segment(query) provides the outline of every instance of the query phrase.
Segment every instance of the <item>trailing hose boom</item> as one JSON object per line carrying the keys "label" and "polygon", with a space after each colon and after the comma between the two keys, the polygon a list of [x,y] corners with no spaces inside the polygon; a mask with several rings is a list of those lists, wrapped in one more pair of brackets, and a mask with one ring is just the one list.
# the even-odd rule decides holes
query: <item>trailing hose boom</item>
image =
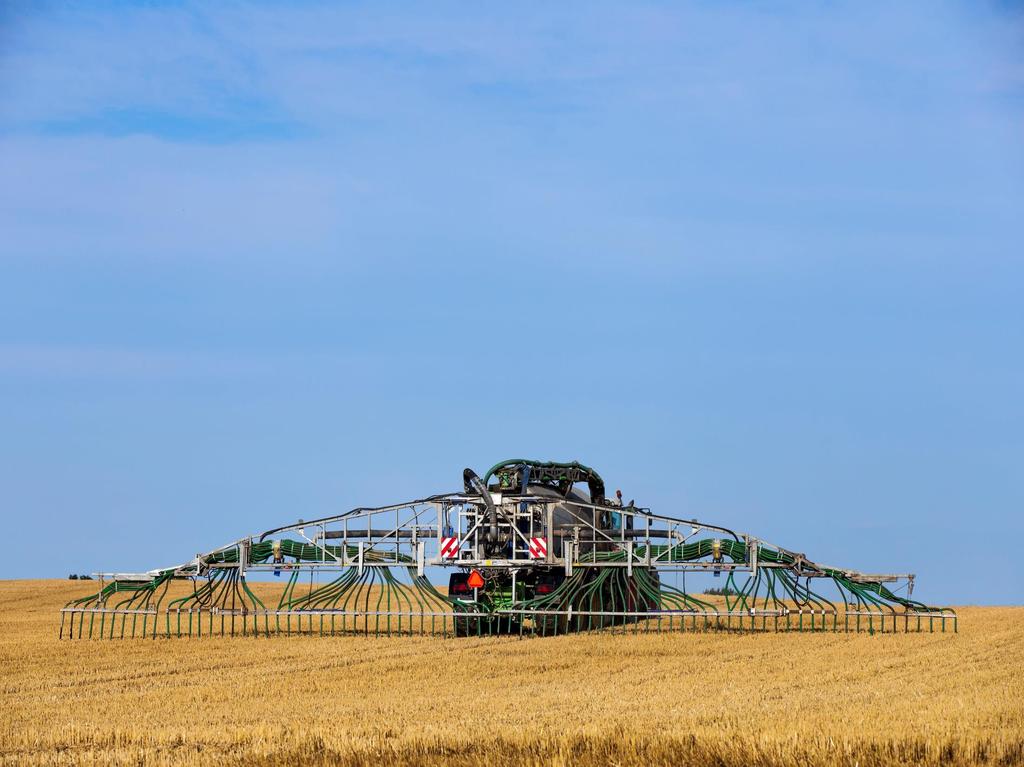
{"label": "trailing hose boom", "polygon": [[[800,554],[718,525],[653,513],[650,509],[607,498],[602,476],[584,464],[512,459],[495,464],[481,477],[467,467],[460,491],[282,526],[243,538],[177,566],[140,573],[101,573],[98,593],[70,602],[62,611],[61,637],[101,637],[297,633],[429,634],[453,636],[507,634],[547,636],[596,629],[638,631],[703,629],[892,632],[957,630],[955,611],[913,600],[913,574],[871,574],[817,563]],[[718,577],[722,587],[698,594],[686,588],[687,573],[693,581],[705,576]],[[428,576],[449,570],[447,588],[436,587]],[[277,589],[264,582],[275,576],[285,582]]]}

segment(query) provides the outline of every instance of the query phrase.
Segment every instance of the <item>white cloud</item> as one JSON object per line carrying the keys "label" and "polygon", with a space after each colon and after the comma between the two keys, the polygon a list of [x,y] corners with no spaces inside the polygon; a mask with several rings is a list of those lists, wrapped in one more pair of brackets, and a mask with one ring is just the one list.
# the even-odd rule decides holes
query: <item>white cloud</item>
{"label": "white cloud", "polygon": [[611,5],[519,11],[444,7],[426,12],[316,6],[77,8],[24,17],[12,27],[0,76],[0,160],[8,180],[0,190],[0,226],[6,235],[0,257],[257,258],[358,258],[370,243],[517,242],[522,249],[574,247],[599,260],[602,245],[678,252],[688,233],[702,229],[706,246],[727,219],[764,238],[769,228],[809,237],[822,222],[871,218],[874,228],[889,226],[877,212],[891,209],[912,222],[920,210],[1007,219],[1008,201],[1021,189],[1020,105],[991,87],[1019,69],[997,17],[953,7],[918,6],[869,11],[853,3],[810,11],[769,13],[752,7]]}

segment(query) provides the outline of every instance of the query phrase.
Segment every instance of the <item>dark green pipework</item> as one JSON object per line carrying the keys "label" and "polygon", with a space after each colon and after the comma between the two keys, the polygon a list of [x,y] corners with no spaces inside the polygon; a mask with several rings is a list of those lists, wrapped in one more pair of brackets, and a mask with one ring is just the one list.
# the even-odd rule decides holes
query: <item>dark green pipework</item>
{"label": "dark green pipework", "polygon": [[[638,546],[633,555],[637,561],[630,574],[626,567],[579,567],[550,593],[527,598],[521,583],[515,595],[500,585],[477,604],[461,601],[438,591],[424,576],[418,576],[411,557],[369,549],[362,552],[366,562],[395,563],[407,569],[410,583],[400,583],[389,567],[350,567],[325,585],[300,584],[300,571],[288,565],[345,556],[350,562],[360,551],[354,546],[320,546],[289,539],[280,540],[281,569],[290,572],[278,604],[271,609],[254,593],[238,568],[211,568],[207,576],[193,579],[193,592],[166,603],[161,626],[156,621],[174,569],[160,571],[147,581],[113,581],[95,594],[69,602],[67,608],[103,608],[70,614],[70,637],[101,637],[295,633],[434,634],[462,634],[533,633],[541,636],[605,628],[648,630],[675,629],[841,630],[896,631],[903,620],[903,630],[922,629],[922,619],[934,631],[933,621],[951,619],[956,630],[955,612],[896,595],[882,583],[855,581],[838,569],[818,569],[815,581],[833,583],[843,605],[860,614],[851,615],[810,587],[810,580],[784,568],[761,567],[741,585],[730,569],[726,579],[726,616],[712,603],[660,582],[657,573],[638,564],[648,559],[669,564],[701,561],[713,556],[716,541],[709,538],[676,545]],[[743,541],[718,540],[722,563],[746,564],[748,548]],[[249,544],[248,566],[273,562],[274,541]],[[202,557],[204,565],[238,563],[241,547],[233,546]],[[796,558],[789,553],[759,546],[760,563],[796,565]],[[581,554],[581,563],[625,562],[627,551],[596,552]],[[596,615],[591,613],[624,613],[628,615]]]}
{"label": "dark green pipework", "polygon": [[520,490],[519,486],[509,478],[514,475],[512,468],[531,469],[530,484],[556,481],[561,491],[565,493],[577,482],[587,482],[593,503],[600,503],[605,495],[605,487],[603,479],[594,469],[577,462],[562,462],[540,461],[525,459],[509,459],[493,465],[483,477],[482,483],[486,487],[492,476],[497,475],[499,479],[499,485],[502,490]]}
{"label": "dark green pipework", "polygon": [[[637,567],[631,577],[621,568],[592,569],[580,568],[555,591],[519,604],[517,608],[540,616],[538,634],[553,634],[619,625],[640,625],[636,616],[594,616],[590,612],[644,612],[644,630],[654,629],[699,628],[802,630],[862,630],[862,620],[869,631],[895,631],[908,628],[907,621],[920,619],[916,612],[941,612],[956,623],[954,611],[926,607],[922,602],[899,598],[881,586],[882,599],[873,598],[879,584],[861,585],[835,572],[825,577],[836,585],[844,601],[860,611],[874,611],[872,616],[856,615],[856,625],[851,625],[849,615],[843,614],[843,624],[839,623],[840,612],[833,602],[804,586],[789,571],[763,567],[742,586],[738,587],[733,572],[727,576],[726,616],[711,603],[656,581],[656,577],[651,571]],[[623,558],[623,553],[597,554],[596,559],[610,561]],[[897,612],[894,604],[903,607],[906,612]],[[688,616],[678,615],[680,611],[690,612]],[[574,615],[566,615],[571,607]]]}
{"label": "dark green pipework", "polygon": [[521,465],[542,468],[554,468],[575,469],[583,474],[591,476],[603,482],[599,474],[592,468],[584,465],[578,462],[547,462],[528,459],[507,459],[496,464],[487,471],[483,478],[483,482],[486,484],[494,474],[505,467]]}
{"label": "dark green pipework", "polygon": [[[486,584],[471,601],[454,598],[438,590],[418,571],[411,556],[369,547],[318,545],[290,539],[262,540],[294,528],[284,527],[264,533],[260,541],[244,541],[201,557],[196,564],[152,572],[135,580],[119,580],[103,585],[96,594],[69,602],[62,614],[61,635],[78,636],[111,637],[310,632],[485,634],[490,633],[548,634],[611,627],[726,628],[794,630],[897,630],[902,619],[904,631],[914,629],[957,626],[956,612],[897,595],[883,583],[805,561],[801,556],[760,544],[752,553],[733,531],[706,525],[704,530],[724,533],[722,540],[709,538],[670,545],[649,543],[625,550],[583,552],[564,581],[551,567],[528,568],[515,579],[496,568],[486,568]],[[594,469],[578,462],[548,462],[517,458],[496,463],[466,492],[481,492],[494,514],[487,483],[496,476],[499,490],[515,492],[535,487],[554,488],[568,499],[573,485],[586,482],[593,506],[604,508],[605,482]],[[656,567],[700,562],[704,565],[726,570],[725,609],[661,581]],[[269,564],[288,577],[277,605],[267,606],[245,580],[246,567]],[[304,565],[351,563],[358,558],[363,566],[348,566],[323,585],[301,579]],[[170,582],[191,579],[193,591],[164,603]],[[732,567],[756,561],[761,564],[741,583]],[[810,587],[832,584],[839,598],[830,600]],[[555,586],[549,594],[537,594],[541,581]],[[440,494],[414,504],[451,498]],[[245,567],[234,567],[246,551]],[[399,582],[404,567],[409,582]]]}
{"label": "dark green pipework", "polygon": [[[929,606],[921,602],[896,595],[880,583],[861,583],[853,580],[839,570],[824,567],[820,572],[839,587],[841,595],[849,593],[855,600],[857,604],[884,607],[886,602],[893,603],[912,610],[925,611],[937,611],[941,608]],[[687,562],[696,561],[712,555],[713,539],[703,539],[694,542],[671,547],[667,545],[653,545],[649,547],[652,560],[671,562]],[[790,571],[765,568],[768,592],[774,593],[775,579],[782,580],[781,587],[794,598],[805,591],[808,598],[813,597],[827,601],[807,589],[799,591],[797,579]],[[720,541],[722,555],[735,563],[747,562],[747,547],[744,542],[724,539]],[[758,561],[773,564],[796,565],[797,559],[789,553],[768,548],[758,547]],[[643,559],[648,547],[637,547],[637,556]],[[746,609],[745,602],[740,609]]]}
{"label": "dark green pipework", "polygon": [[[360,550],[354,546],[317,546],[289,539],[280,540],[281,567],[290,574],[276,609],[269,610],[237,568],[211,568],[207,576],[193,579],[193,591],[166,604],[163,627],[155,625],[161,601],[175,570],[163,570],[148,581],[113,581],[91,596],[70,601],[65,608],[89,607],[100,609],[86,613],[72,614],[68,635],[80,639],[83,635],[113,638],[128,636],[207,636],[217,634],[262,634],[299,632],[389,634],[411,633],[414,624],[427,633],[443,633],[444,627],[440,614],[465,612],[473,608],[442,595],[422,576],[417,576],[411,557],[364,549],[364,561],[395,563],[408,569],[412,586],[400,583],[389,567],[348,568],[330,582],[305,589],[299,584],[300,570],[288,567],[292,564],[324,561],[328,556],[356,558]],[[274,541],[254,543],[249,548],[248,565],[273,562]],[[239,562],[241,546],[233,546],[202,557],[203,565],[231,564]],[[384,614],[364,616],[361,620],[328,612],[349,611]],[[105,611],[107,607],[125,612],[113,615]],[[128,596],[115,603],[110,602],[123,594]],[[66,631],[62,615],[61,637]]]}

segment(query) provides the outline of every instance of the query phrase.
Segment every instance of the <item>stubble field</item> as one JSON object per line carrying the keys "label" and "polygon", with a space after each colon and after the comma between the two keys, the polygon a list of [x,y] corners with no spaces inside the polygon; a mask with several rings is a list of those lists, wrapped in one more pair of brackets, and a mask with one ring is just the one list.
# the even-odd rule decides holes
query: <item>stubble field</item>
{"label": "stubble field", "polygon": [[1024,764],[1024,608],[963,608],[959,634],[882,635],[701,633],[459,639],[331,637],[222,638],[60,642],[57,638],[60,605],[95,585],[62,581],[0,581],[0,666],[2,673],[0,764],[401,764],[405,765],[618,764],[799,765]]}

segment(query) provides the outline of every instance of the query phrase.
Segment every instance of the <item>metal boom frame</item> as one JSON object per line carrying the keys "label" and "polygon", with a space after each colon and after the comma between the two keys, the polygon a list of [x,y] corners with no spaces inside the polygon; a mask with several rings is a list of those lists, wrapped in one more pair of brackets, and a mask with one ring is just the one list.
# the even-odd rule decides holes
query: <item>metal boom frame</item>
{"label": "metal boom frame", "polygon": [[[224,545],[178,566],[141,573],[101,573],[98,592],[63,607],[60,635],[67,638],[230,634],[321,633],[475,635],[503,633],[546,635],[601,628],[638,631],[699,629],[898,632],[957,630],[956,612],[912,600],[914,574],[871,574],[819,564],[798,553],[718,525],[655,514],[646,508],[516,493],[460,493],[442,494],[390,506],[354,509],[342,514],[280,527]],[[459,599],[435,587],[427,577],[428,567],[476,571],[485,582],[511,578],[511,598],[485,608],[477,599]],[[722,599],[714,599],[663,583],[662,575],[674,572],[710,572],[726,575]],[[251,586],[249,575],[270,572],[289,576],[276,605],[267,605]],[[557,574],[561,582],[547,593],[521,585],[538,574]],[[497,554],[488,538],[494,523],[503,546]],[[299,582],[302,573],[310,573],[309,589]]]}

